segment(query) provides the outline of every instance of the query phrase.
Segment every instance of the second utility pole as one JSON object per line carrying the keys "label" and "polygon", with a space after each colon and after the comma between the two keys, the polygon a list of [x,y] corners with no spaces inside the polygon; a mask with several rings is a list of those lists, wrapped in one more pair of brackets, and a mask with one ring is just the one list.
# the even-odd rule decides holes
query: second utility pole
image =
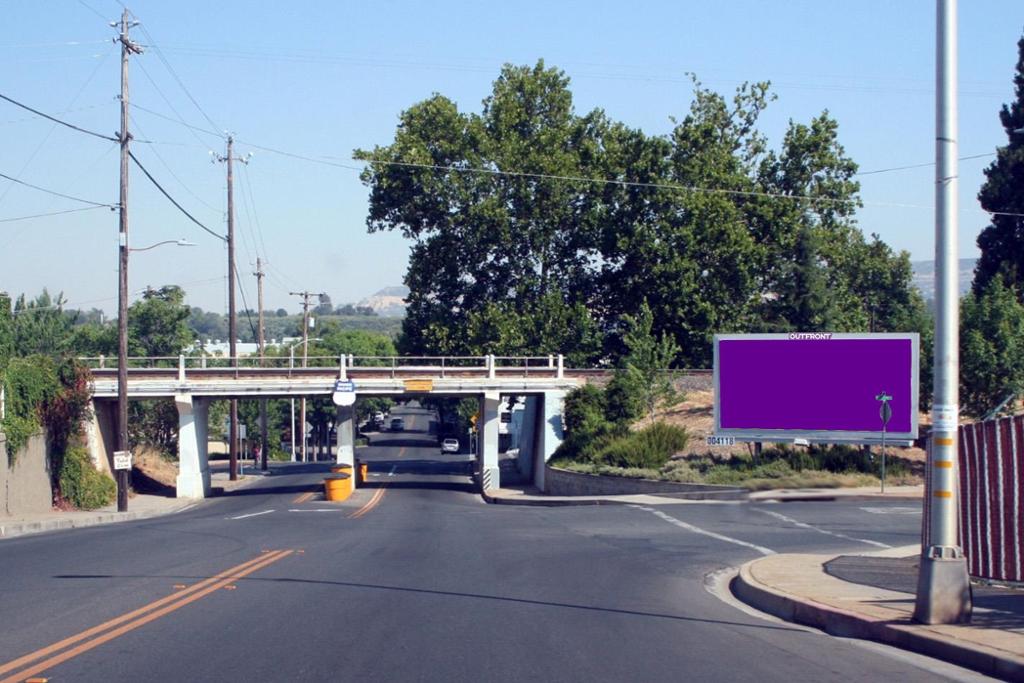
{"label": "second utility pole", "polygon": [[[257,257],[255,275],[257,279],[258,293],[258,344],[260,367],[264,367],[265,355],[264,316],[263,285],[264,274],[261,259]],[[267,408],[267,399],[260,399],[260,416],[261,470],[266,471],[268,467],[268,452],[269,448],[268,439]]]}
{"label": "second utility pole", "polygon": [[[237,328],[235,294],[234,222],[233,191],[233,160],[246,161],[242,159],[234,159],[233,154],[233,136],[227,135],[227,154],[223,157],[218,156],[216,160],[227,163],[227,220],[228,232],[227,239],[228,257],[229,359],[237,369],[238,363],[236,346],[237,340]],[[237,399],[230,399],[229,435],[229,454],[230,480],[237,480],[238,434],[238,410]]]}

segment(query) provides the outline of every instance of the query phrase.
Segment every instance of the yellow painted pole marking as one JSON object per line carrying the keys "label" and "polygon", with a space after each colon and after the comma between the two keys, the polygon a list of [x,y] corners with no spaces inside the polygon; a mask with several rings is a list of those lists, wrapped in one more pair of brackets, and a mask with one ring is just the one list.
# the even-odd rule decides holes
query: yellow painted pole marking
{"label": "yellow painted pole marking", "polygon": [[953,465],[952,461],[937,461],[933,462],[933,467],[939,468],[952,469]]}
{"label": "yellow painted pole marking", "polygon": [[954,441],[952,438],[940,437],[936,437],[934,440],[936,445],[945,446],[954,446]]}
{"label": "yellow painted pole marking", "polygon": [[933,496],[936,498],[948,499],[953,497],[953,493],[950,491],[941,490],[937,490],[933,492]]}
{"label": "yellow painted pole marking", "polygon": [[[0,666],[0,674],[8,672],[98,634],[102,635],[40,662],[25,670],[3,679],[0,683],[23,683],[26,678],[66,661],[199,599],[242,577],[246,576],[291,554],[290,549],[255,558],[200,582],[183,592],[170,595],[53,644]],[[104,633],[103,632],[119,624],[124,624]]]}

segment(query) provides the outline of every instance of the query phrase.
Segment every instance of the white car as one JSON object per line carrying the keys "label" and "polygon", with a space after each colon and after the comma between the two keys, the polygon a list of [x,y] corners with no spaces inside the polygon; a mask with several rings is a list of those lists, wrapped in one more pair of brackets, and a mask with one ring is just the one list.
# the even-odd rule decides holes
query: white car
{"label": "white car", "polygon": [[459,453],[459,443],[457,439],[451,438],[447,438],[442,441],[441,448],[441,453]]}

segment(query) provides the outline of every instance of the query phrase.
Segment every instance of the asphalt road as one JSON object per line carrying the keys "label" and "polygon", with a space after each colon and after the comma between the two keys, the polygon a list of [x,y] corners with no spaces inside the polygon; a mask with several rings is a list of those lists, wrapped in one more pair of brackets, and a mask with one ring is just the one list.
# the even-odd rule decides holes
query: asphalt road
{"label": "asphalt road", "polygon": [[847,502],[536,508],[486,505],[472,491],[469,456],[440,454],[426,411],[406,411],[406,432],[376,435],[360,456],[370,463],[370,482],[345,503],[324,503],[317,494],[326,465],[284,465],[259,484],[164,518],[3,540],[0,549],[0,681],[40,677],[55,681],[282,681],[305,680],[382,681],[675,681],[980,680],[978,676],[934,661],[757,617],[708,592],[708,574],[772,552],[846,552],[913,543],[921,520],[909,504]]}

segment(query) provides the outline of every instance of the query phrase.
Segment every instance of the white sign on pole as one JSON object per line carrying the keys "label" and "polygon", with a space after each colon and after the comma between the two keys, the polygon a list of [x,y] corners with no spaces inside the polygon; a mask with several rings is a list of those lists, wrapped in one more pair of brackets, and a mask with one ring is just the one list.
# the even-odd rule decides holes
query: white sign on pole
{"label": "white sign on pole", "polygon": [[350,406],[354,404],[356,397],[354,383],[350,380],[336,380],[332,395],[332,401],[339,406]]}
{"label": "white sign on pole", "polygon": [[130,470],[131,466],[132,456],[130,451],[115,451],[113,455],[114,467],[115,470]]}

